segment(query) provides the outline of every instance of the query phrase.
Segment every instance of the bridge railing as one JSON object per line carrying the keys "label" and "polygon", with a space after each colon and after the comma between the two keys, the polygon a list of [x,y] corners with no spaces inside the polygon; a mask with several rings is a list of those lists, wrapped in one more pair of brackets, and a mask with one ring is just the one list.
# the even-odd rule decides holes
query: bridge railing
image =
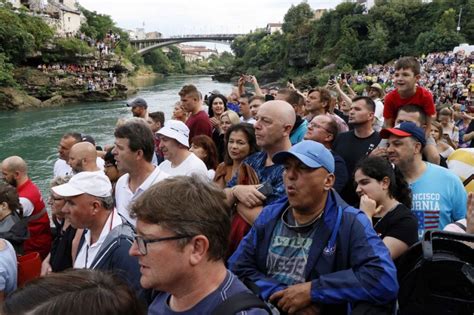
{"label": "bridge railing", "polygon": [[164,37],[153,39],[130,39],[131,44],[132,43],[136,43],[155,42],[163,42],[168,40],[185,39],[197,38],[200,39],[233,39],[238,36],[245,35],[243,34],[191,34],[189,35],[179,35]]}

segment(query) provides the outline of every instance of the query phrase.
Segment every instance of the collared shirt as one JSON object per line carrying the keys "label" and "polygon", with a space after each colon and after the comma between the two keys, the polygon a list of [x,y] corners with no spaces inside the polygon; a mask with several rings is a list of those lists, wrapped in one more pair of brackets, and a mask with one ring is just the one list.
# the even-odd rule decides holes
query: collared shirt
{"label": "collared shirt", "polygon": [[117,182],[115,189],[115,198],[117,211],[129,222],[134,226],[136,225],[136,220],[130,217],[130,211],[129,207],[132,202],[152,185],[168,177],[169,175],[158,167],[155,167],[154,171],[150,174],[144,182],[137,188],[135,192],[132,192],[129,187],[129,175],[128,173],[121,176]]}
{"label": "collared shirt", "polygon": [[118,214],[115,208],[110,214],[107,220],[104,225],[98,240],[93,244],[91,244],[91,231],[87,229],[84,236],[85,240],[80,250],[77,255],[76,259],[74,263],[74,268],[90,268],[90,267],[101,247],[107,236],[113,228],[122,224],[122,219]]}
{"label": "collared shirt", "polygon": [[257,122],[256,121],[253,117],[248,118],[250,119],[245,119],[242,115],[240,118],[240,121],[244,123],[248,123],[253,125]]}

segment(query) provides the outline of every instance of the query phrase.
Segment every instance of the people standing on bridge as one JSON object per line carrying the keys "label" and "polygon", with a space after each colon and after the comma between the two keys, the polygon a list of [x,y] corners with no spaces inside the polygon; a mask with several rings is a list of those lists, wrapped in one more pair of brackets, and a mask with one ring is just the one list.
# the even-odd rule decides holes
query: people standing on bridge
{"label": "people standing on bridge", "polygon": [[146,101],[142,98],[137,98],[131,102],[126,103],[127,107],[131,107],[131,111],[134,117],[142,118],[146,120],[148,119],[148,106]]}
{"label": "people standing on bridge", "polygon": [[186,85],[180,90],[179,94],[183,108],[186,112],[187,111],[190,115],[186,121],[186,125],[188,126],[189,130],[189,142],[191,142],[194,136],[203,134],[212,137],[212,127],[211,122],[206,112],[202,111],[202,96],[201,94],[194,85]]}

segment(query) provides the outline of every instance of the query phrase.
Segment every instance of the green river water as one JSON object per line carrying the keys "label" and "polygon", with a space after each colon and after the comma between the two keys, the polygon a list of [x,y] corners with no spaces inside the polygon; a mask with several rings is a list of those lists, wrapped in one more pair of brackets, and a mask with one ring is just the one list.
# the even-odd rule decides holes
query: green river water
{"label": "green river water", "polygon": [[[119,101],[96,103],[77,103],[55,108],[48,108],[11,112],[0,112],[0,161],[9,156],[14,155],[21,156],[28,164],[30,177],[40,188],[45,199],[48,195],[48,183],[52,179],[53,165],[57,158],[57,146],[62,135],[66,132],[77,132],[90,135],[94,137],[98,145],[104,146],[114,141],[113,132],[115,124],[118,118],[131,118],[130,108],[125,106],[126,101]],[[231,84],[213,82],[209,76],[173,76],[161,79],[141,80],[134,83],[141,89],[132,99],[136,97],[143,97],[148,103],[150,111],[160,110],[165,112],[165,118],[170,120],[174,103],[179,99],[178,92],[184,84],[195,84],[202,93],[206,94],[217,88],[224,95],[230,94]]]}

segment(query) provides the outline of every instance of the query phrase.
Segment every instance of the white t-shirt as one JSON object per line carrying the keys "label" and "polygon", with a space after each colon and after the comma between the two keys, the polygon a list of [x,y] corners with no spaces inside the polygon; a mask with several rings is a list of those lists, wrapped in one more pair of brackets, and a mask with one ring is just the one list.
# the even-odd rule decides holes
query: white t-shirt
{"label": "white t-shirt", "polygon": [[84,242],[78,254],[74,263],[74,268],[90,268],[100,248],[105,240],[107,236],[113,228],[122,224],[122,219],[118,214],[116,209],[114,209],[109,216],[107,220],[104,225],[98,240],[94,244],[90,245],[91,235],[91,231],[87,230],[84,236],[85,238]]}
{"label": "white t-shirt", "polygon": [[170,161],[168,160],[163,161],[159,166],[161,170],[167,173],[171,176],[175,176],[182,175],[189,176],[193,174],[201,175],[207,178],[208,174],[207,168],[204,162],[193,153],[190,153],[188,157],[179,165],[173,167]]}
{"label": "white t-shirt", "polygon": [[[53,174],[54,178],[60,176],[74,175],[74,173],[72,169],[68,163],[65,160],[59,159],[55,162],[54,167]],[[105,162],[101,157],[97,157],[96,162],[98,168],[102,171],[104,171],[104,168]]]}
{"label": "white t-shirt", "polygon": [[54,178],[58,177],[59,176],[63,176],[72,175],[73,173],[72,168],[68,165],[66,161],[61,159],[59,159],[55,162],[54,167],[53,174]]}
{"label": "white t-shirt", "polygon": [[115,187],[115,194],[116,208],[119,213],[128,221],[134,226],[136,226],[136,219],[130,218],[130,204],[152,185],[170,176],[158,167],[155,167],[154,171],[150,174],[144,182],[137,188],[135,192],[132,192],[129,187],[129,175],[128,173],[121,176],[118,180]]}
{"label": "white t-shirt", "polygon": [[376,106],[374,115],[375,117],[374,122],[374,126],[373,124],[374,130],[376,130],[378,133],[382,128],[384,123],[384,119],[383,115],[384,105],[380,99],[378,98],[374,100],[374,102]]}
{"label": "white t-shirt", "polygon": [[254,125],[256,122],[256,120],[252,117],[248,119],[244,119],[242,115],[240,118],[241,123],[242,122],[247,123]]}

